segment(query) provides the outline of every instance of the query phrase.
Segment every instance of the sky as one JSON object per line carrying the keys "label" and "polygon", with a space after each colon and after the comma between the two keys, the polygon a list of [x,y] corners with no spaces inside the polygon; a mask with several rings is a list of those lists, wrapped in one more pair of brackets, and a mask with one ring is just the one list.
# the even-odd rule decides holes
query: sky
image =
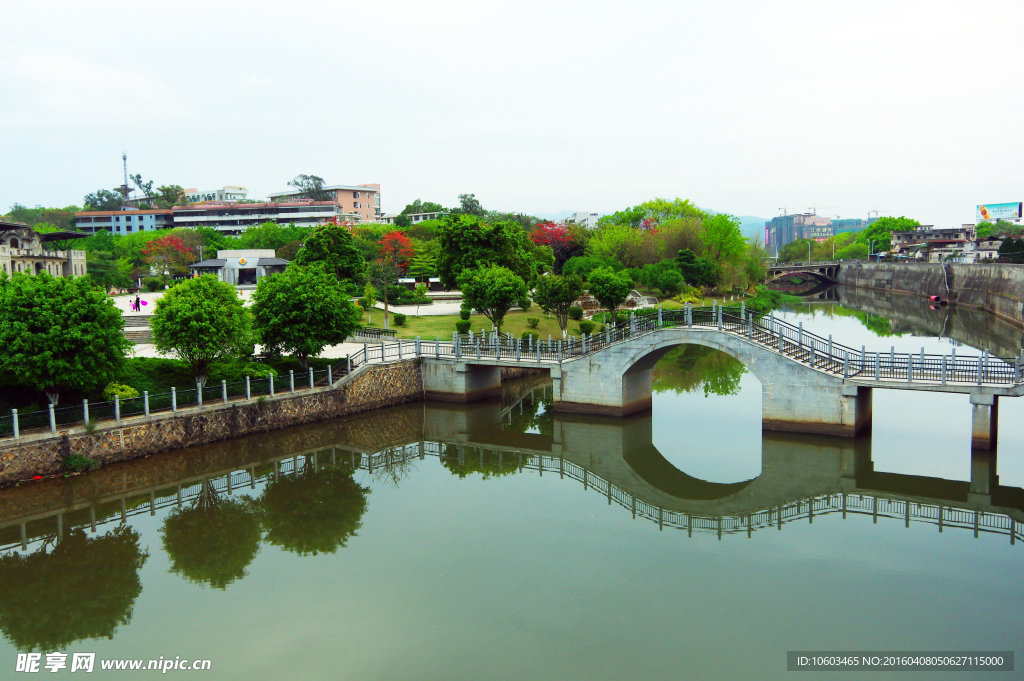
{"label": "sky", "polygon": [[81,204],[84,194],[122,184],[121,151],[128,151],[128,171],[160,183],[207,189],[243,184],[255,199],[283,189],[297,173],[320,175],[330,184],[380,183],[383,211],[396,213],[415,198],[456,206],[460,193],[474,193],[486,209],[534,213],[580,210],[608,213],[654,197],[683,197],[712,210],[765,217],[817,207],[818,214],[862,218],[872,209],[944,227],[974,221],[975,204],[1023,200],[1024,49],[1019,41],[1024,2],[587,2],[220,1],[161,3],[35,1],[5,3],[0,58],[0,207]]}

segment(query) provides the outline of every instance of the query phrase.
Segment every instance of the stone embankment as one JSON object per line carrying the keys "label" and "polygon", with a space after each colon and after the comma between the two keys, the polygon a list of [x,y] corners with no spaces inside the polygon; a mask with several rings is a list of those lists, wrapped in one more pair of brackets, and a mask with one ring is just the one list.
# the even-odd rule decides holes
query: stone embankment
{"label": "stone embankment", "polygon": [[1005,264],[915,263],[842,263],[836,280],[839,284],[857,288],[880,290],[899,294],[927,296],[937,295],[958,305],[983,310],[1020,326],[1024,326],[1024,265]]}

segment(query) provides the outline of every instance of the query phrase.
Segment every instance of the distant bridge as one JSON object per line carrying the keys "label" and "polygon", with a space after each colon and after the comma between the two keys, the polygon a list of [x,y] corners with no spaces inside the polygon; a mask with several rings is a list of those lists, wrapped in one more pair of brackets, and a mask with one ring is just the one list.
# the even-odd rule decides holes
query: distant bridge
{"label": "distant bridge", "polygon": [[769,280],[784,276],[793,276],[802,274],[808,277],[833,283],[837,281],[838,273],[841,263],[837,261],[823,261],[798,264],[790,263],[770,266],[768,270]]}

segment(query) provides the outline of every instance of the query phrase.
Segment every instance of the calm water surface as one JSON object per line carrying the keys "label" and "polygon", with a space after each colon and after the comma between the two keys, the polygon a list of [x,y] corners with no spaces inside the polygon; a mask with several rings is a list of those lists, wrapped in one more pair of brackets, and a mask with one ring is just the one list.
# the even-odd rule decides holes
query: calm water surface
{"label": "calm water surface", "polygon": [[[784,679],[787,649],[1020,650],[1024,604],[1024,403],[1005,399],[1000,406],[998,485],[979,506],[978,529],[967,496],[972,475],[968,397],[875,390],[873,433],[856,441],[761,433],[759,382],[734,359],[691,345],[666,356],[656,369],[653,411],[623,420],[552,415],[546,378],[509,383],[503,401],[469,406],[417,404],[108,467],[89,475],[0,490],[1,669],[13,670],[18,651],[95,652],[100,659],[210,658],[208,679]],[[846,306],[818,304],[778,313],[848,345],[942,352],[988,346],[1000,354],[1019,352],[1021,332],[989,319],[839,295]],[[974,460],[975,477],[993,460]],[[130,675],[96,670],[94,677]]]}

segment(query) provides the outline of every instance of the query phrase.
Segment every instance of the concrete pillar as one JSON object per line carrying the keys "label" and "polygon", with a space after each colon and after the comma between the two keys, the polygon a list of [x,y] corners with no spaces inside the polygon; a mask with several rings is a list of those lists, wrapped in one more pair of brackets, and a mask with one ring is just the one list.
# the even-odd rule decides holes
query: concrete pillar
{"label": "concrete pillar", "polygon": [[777,384],[763,385],[762,406],[762,430],[807,433],[845,437],[855,437],[870,432],[872,421],[872,391],[870,387],[803,384],[784,387]]}
{"label": "concrete pillar", "polygon": [[457,402],[471,402],[501,395],[500,367],[496,366],[478,365],[460,361],[425,359],[422,368],[424,395],[428,399]]}
{"label": "concrete pillar", "polygon": [[997,455],[995,450],[972,449],[971,458],[971,469],[970,490],[968,496],[968,502],[974,504],[981,504],[992,505],[992,495],[999,484],[997,470]]}
{"label": "concrete pillar", "polygon": [[972,408],[972,450],[995,450],[997,444],[998,422],[998,396],[974,393],[970,397]]}

